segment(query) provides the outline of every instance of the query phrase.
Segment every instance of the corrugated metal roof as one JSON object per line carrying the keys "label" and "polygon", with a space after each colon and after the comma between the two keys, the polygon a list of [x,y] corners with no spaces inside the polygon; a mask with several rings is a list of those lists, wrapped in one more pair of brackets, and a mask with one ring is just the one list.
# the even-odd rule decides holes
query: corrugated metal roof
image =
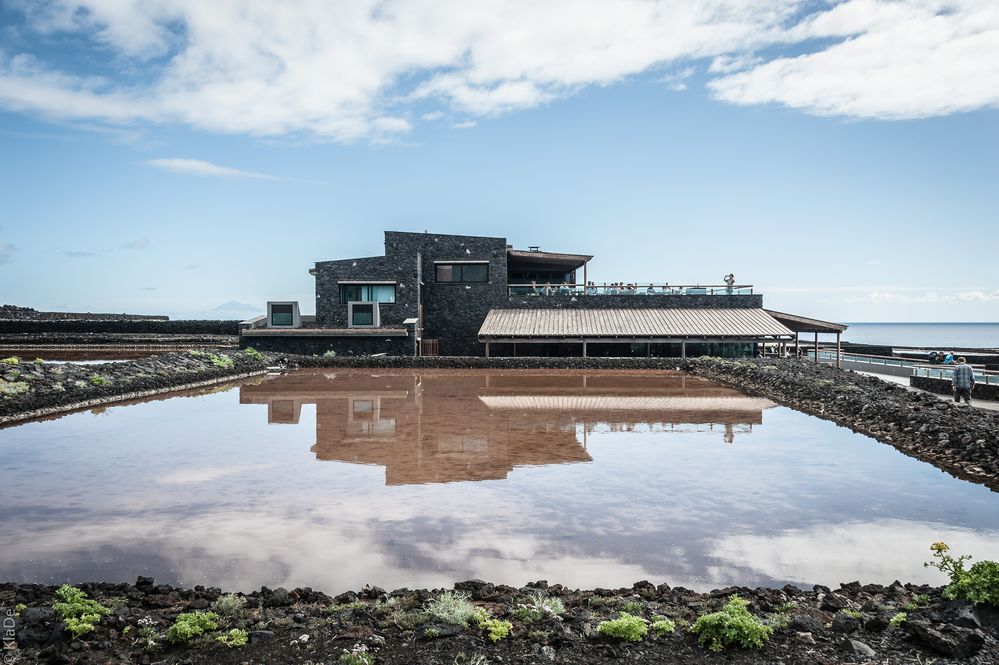
{"label": "corrugated metal roof", "polygon": [[625,410],[630,411],[650,410],[659,412],[676,411],[708,411],[728,414],[733,411],[762,411],[776,405],[767,399],[746,396],[732,397],[664,397],[646,396],[632,397],[569,395],[561,396],[527,395],[512,395],[510,396],[479,396],[480,400],[490,409],[505,410],[580,411],[592,412]]}
{"label": "corrugated metal roof", "polygon": [[563,338],[633,337],[640,338],[726,337],[794,336],[794,333],[760,308],[730,308],[708,309],[679,308],[605,309],[582,309],[493,309],[489,311],[479,331],[479,338],[525,338],[530,337]]}
{"label": "corrugated metal roof", "polygon": [[816,319],[772,310],[764,310],[777,320],[788,327],[792,330],[800,332],[812,332],[829,333],[844,332],[848,327],[848,325],[831,322]]}

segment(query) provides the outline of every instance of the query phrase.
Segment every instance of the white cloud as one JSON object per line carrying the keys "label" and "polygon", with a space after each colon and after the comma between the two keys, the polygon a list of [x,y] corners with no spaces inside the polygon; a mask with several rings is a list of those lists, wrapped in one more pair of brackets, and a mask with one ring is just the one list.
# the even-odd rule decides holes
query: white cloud
{"label": "white cloud", "polygon": [[0,266],[14,261],[14,254],[17,250],[17,247],[8,243],[0,243]]}
{"label": "white cloud", "polygon": [[267,136],[298,134],[332,140],[392,140],[411,130],[412,104],[434,101],[462,113],[487,116],[544,105],[591,85],[610,85],[653,69],[676,67],[683,76],[670,82],[679,89],[701,61],[708,60],[709,87],[719,99],[739,104],[779,103],[812,113],[869,118],[916,118],[999,105],[999,5],[992,0],[852,0],[818,5],[801,0],[601,1],[555,0],[534,3],[493,0],[359,0],[332,4],[325,0],[237,3],[179,0],[52,0],[13,4],[27,16],[26,34],[43,32],[49,41],[66,36],[100,50],[85,52],[108,60],[107,76],[86,76],[53,67],[29,53],[0,52],[0,109],[116,124],[143,122],[179,123],[207,131]]}
{"label": "white cloud", "polygon": [[470,121],[464,121],[455,123],[451,125],[451,129],[464,129],[473,128],[477,125],[476,121]]}
{"label": "white cloud", "polygon": [[282,180],[282,178],[268,174],[248,171],[217,165],[203,160],[180,158],[165,158],[145,161],[144,164],[176,173],[213,177],[268,180]]}
{"label": "white cloud", "polygon": [[908,119],[938,116],[999,105],[999,5],[992,0],[847,0],[802,21],[787,32],[787,40],[832,39],[833,43],[821,49],[793,57],[779,57],[742,72],[714,80],[708,84],[720,99],[740,104],[778,103],[815,114],[884,119]]}

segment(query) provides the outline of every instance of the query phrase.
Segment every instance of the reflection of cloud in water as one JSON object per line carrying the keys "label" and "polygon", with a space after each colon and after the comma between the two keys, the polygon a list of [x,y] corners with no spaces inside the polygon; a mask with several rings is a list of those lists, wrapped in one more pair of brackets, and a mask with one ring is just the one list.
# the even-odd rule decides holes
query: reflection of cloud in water
{"label": "reflection of cloud in water", "polygon": [[881,520],[873,522],[854,522],[789,530],[773,535],[734,535],[721,538],[707,551],[722,564],[714,570],[713,578],[721,582],[741,575],[730,570],[726,566],[750,568],[775,579],[784,579],[808,584],[817,583],[832,585],[854,580],[864,583],[888,583],[902,576],[902,581],[917,583],[941,584],[947,581],[941,572],[923,566],[923,562],[931,559],[929,547],[935,541],[945,541],[957,553],[970,553],[975,560],[988,559],[999,560],[999,530],[978,532],[937,523],[921,523],[899,520]]}
{"label": "reflection of cloud in water", "polygon": [[216,480],[223,477],[241,474],[251,471],[257,471],[271,468],[276,465],[264,464],[256,464],[252,465],[230,465],[211,467],[194,467],[178,469],[162,476],[156,481],[162,484],[190,484],[201,483]]}

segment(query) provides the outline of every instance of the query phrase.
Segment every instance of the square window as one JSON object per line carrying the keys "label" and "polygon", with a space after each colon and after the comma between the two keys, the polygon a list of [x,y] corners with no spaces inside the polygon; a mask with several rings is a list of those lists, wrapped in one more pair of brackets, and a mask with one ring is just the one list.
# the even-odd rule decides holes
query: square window
{"label": "square window", "polygon": [[271,325],[280,326],[290,326],[294,324],[293,313],[293,306],[289,304],[275,304],[271,306]]}
{"label": "square window", "polygon": [[374,305],[370,304],[353,304],[351,307],[351,326],[374,326]]}

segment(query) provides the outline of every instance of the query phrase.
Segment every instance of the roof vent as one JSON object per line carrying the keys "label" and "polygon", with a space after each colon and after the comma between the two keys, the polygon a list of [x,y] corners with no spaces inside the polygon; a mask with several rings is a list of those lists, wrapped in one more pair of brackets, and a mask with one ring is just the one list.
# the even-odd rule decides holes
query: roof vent
{"label": "roof vent", "polygon": [[540,247],[538,246],[529,246],[529,251],[534,252],[538,252],[540,251]]}

